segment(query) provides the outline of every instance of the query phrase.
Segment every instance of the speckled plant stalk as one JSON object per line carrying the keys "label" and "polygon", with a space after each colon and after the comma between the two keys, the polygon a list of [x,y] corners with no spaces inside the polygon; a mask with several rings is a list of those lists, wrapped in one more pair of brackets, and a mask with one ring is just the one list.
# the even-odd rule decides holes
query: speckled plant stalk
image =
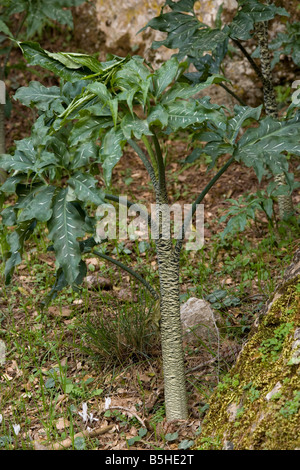
{"label": "speckled plant stalk", "polygon": [[[268,42],[268,22],[260,22],[255,25],[255,30],[258,41],[258,44],[260,48],[261,74],[263,85],[264,102],[266,114],[278,120],[278,107],[276,101],[276,97],[273,84],[271,64],[271,60]],[[278,197],[279,215],[281,220],[288,218],[294,213],[293,203],[291,195],[282,195]],[[275,176],[274,179],[279,185],[286,185],[286,179],[284,173]],[[270,4],[271,0],[267,0],[266,3]]]}
{"label": "speckled plant stalk", "polygon": [[186,386],[182,340],[182,329],[180,316],[179,263],[179,259],[174,259],[173,252],[169,244],[160,239],[157,243],[157,253],[159,269],[161,301],[161,342],[163,362],[166,415],[168,421],[176,419],[187,419],[188,414],[187,409]]}
{"label": "speckled plant stalk", "polygon": [[149,160],[135,141],[129,139],[129,143],[142,160],[149,174],[155,191],[158,214],[156,222],[157,234],[155,238],[157,254],[160,284],[160,308],[161,312],[160,325],[164,380],[166,415],[167,421],[179,419],[183,420],[187,419],[188,415],[183,346],[182,341],[182,329],[180,313],[180,296],[179,267],[180,255],[183,243],[184,233],[194,214],[198,204],[200,204],[210,189],[227,169],[234,160],[232,156],[201,192],[194,203],[181,228],[181,237],[176,236],[177,241],[174,247],[170,234],[166,235],[164,231],[163,221],[169,217],[168,207],[168,198],[165,177],[165,167],[159,142],[153,129],[152,145],[145,136],[143,140],[149,156]]}

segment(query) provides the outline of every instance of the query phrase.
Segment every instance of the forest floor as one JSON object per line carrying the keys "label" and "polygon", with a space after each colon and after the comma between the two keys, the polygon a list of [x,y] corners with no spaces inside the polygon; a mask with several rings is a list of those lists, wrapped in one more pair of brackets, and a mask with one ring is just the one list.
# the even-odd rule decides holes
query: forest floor
{"label": "forest floor", "polygon": [[[18,267],[9,286],[4,285],[2,262],[0,274],[0,338],[6,343],[6,362],[0,369],[0,448],[45,448],[61,444],[64,448],[109,450],[128,449],[168,449],[189,448],[201,430],[201,422],[205,414],[209,397],[220,379],[234,361],[259,311],[289,263],[298,245],[299,234],[293,225],[278,222],[277,215],[273,227],[269,224],[263,212],[258,213],[255,221],[250,220],[243,232],[230,235],[223,240],[220,235],[225,226],[219,219],[231,205],[232,200],[266,187],[267,180],[258,183],[254,172],[236,163],[223,175],[204,200],[205,220],[205,243],[201,250],[194,252],[183,251],[181,261],[181,299],[184,303],[190,296],[209,300],[222,319],[220,326],[220,349],[197,343],[185,346],[188,392],[189,418],[187,422],[166,423],[164,406],[162,362],[159,344],[159,332],[144,321],[153,307],[150,297],[128,275],[94,256],[86,255],[89,276],[78,292],[65,288],[50,305],[42,310],[42,302],[55,281],[55,257],[48,249],[47,231],[41,227],[28,243],[23,262]],[[212,171],[207,172],[207,158],[198,159],[194,164],[184,165],[183,161],[194,147],[189,135],[179,134],[172,140],[166,141],[168,189],[171,203],[191,203],[212,177]],[[122,195],[149,206],[154,200],[147,174],[137,156],[126,148],[125,154],[114,170],[112,185]],[[153,242],[125,241],[106,244],[106,250],[134,268],[158,289],[157,261]],[[11,57],[7,88],[11,97],[19,86],[26,86],[32,80],[38,80],[48,87],[58,83],[50,74],[27,65],[16,49]],[[13,149],[14,141],[28,136],[36,113],[13,100],[13,105],[6,129],[7,152]],[[42,46],[52,50],[73,49],[72,37],[65,42],[60,39],[41,42]],[[295,193],[294,202],[299,209],[300,196]],[[100,171],[99,186],[104,185]],[[298,166],[291,159],[291,168]],[[21,427],[16,434],[16,425]]]}

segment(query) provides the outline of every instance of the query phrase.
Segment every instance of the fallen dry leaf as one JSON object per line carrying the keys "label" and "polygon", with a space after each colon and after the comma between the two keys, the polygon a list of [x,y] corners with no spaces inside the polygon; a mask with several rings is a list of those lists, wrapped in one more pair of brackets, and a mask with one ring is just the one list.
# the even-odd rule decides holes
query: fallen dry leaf
{"label": "fallen dry leaf", "polygon": [[56,429],[58,430],[62,430],[69,427],[70,423],[68,420],[63,417],[61,417],[61,419],[60,417],[56,423]]}

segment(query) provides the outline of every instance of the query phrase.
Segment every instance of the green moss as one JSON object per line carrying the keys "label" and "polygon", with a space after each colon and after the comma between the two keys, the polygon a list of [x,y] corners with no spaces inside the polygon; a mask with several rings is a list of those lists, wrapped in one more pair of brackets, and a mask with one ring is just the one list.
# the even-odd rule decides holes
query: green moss
{"label": "green moss", "polygon": [[295,390],[293,393],[293,399],[286,401],[286,402],[280,410],[280,412],[284,417],[288,417],[297,413],[300,407],[300,391]]}
{"label": "green moss", "polygon": [[[257,331],[245,346],[236,364],[217,387],[209,403],[209,410],[203,422],[201,435],[197,441],[195,448],[202,449],[223,449],[226,440],[232,442],[235,450],[246,449],[270,450],[283,449],[292,449],[300,447],[300,438],[296,431],[300,425],[300,377],[299,364],[290,364],[295,329],[300,327],[300,319],[299,304],[300,300],[299,283],[294,281],[284,289],[281,296],[274,301],[267,315],[263,318]],[[272,395],[268,395],[279,382],[279,390]]]}
{"label": "green moss", "polygon": [[282,323],[279,327],[275,329],[272,337],[262,341],[261,346],[259,349],[262,355],[262,361],[264,362],[268,360],[275,362],[278,358],[282,350],[285,339],[290,332],[293,327],[293,323]]}

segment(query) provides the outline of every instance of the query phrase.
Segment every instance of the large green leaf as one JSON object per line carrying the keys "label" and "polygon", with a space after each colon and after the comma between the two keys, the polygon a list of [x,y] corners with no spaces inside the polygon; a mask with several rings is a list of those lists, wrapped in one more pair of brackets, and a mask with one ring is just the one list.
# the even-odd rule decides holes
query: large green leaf
{"label": "large green leaf", "polygon": [[13,194],[16,192],[16,188],[18,184],[22,182],[26,177],[25,175],[16,175],[6,179],[6,180],[0,187],[0,192],[2,192],[6,194]]}
{"label": "large green leaf", "polygon": [[100,189],[96,187],[98,182],[93,176],[88,174],[84,174],[78,171],[73,177],[69,179],[68,183],[73,189],[75,196],[81,201],[87,203],[93,203],[97,205],[100,205],[104,203],[104,194]]}
{"label": "large green leaf", "polygon": [[164,107],[159,104],[154,107],[151,110],[147,118],[148,124],[149,126],[154,125],[164,128],[167,126],[168,122],[168,117],[169,119],[168,113]]}
{"label": "large green leaf", "polygon": [[160,41],[154,41],[152,47],[156,49],[161,46],[164,46],[171,49],[178,49],[176,56],[180,60],[187,56],[193,61],[201,56],[204,52],[214,51],[227,40],[228,32],[221,31],[220,29],[213,29],[206,25],[200,22],[194,12],[194,1],[169,2],[164,5],[168,5],[172,10],[171,12],[163,13],[163,9],[158,17],[152,19],[141,31],[148,27],[167,33],[166,38]]}
{"label": "large green leaf", "polygon": [[206,120],[205,114],[201,115],[196,111],[196,103],[187,101],[178,101],[170,103],[166,107],[169,118],[169,126],[175,131],[181,128],[183,129],[193,124],[199,123],[199,124]]}
{"label": "large green leaf", "polygon": [[208,98],[206,97],[201,100],[186,101],[178,100],[174,102],[168,103],[165,107],[168,113],[169,118],[168,123],[170,127],[174,131],[188,127],[192,125],[198,125],[209,120],[220,122],[226,119],[222,112],[220,114],[220,106],[210,103]]}
{"label": "large green leaf", "polygon": [[100,130],[112,126],[113,122],[111,117],[97,117],[86,115],[79,120],[75,123],[70,136],[70,143],[72,146],[77,144],[80,142],[84,142],[88,140],[95,140],[99,136]]}
{"label": "large green leaf", "polygon": [[262,109],[262,105],[256,108],[245,106],[240,106],[236,105],[234,108],[235,114],[228,122],[228,136],[232,145],[235,141],[239,131],[247,119],[253,119],[258,121]]}
{"label": "large green leaf", "polygon": [[96,143],[92,142],[85,142],[81,144],[76,148],[70,167],[73,170],[89,165],[91,159],[95,159],[96,160],[98,159],[99,151],[99,147],[94,144]]}
{"label": "large green leaf", "polygon": [[179,82],[175,83],[162,97],[161,101],[162,105],[177,99],[188,99],[214,83],[219,83],[223,81],[228,81],[226,78],[220,75],[211,75],[206,81],[196,84],[192,87],[189,83]]}
{"label": "large green leaf", "polygon": [[16,143],[17,149],[13,155],[4,154],[0,155],[0,164],[2,168],[8,171],[15,170],[24,172],[28,172],[28,170],[33,170],[35,161],[36,153],[30,138],[26,138]]}
{"label": "large green leaf", "polygon": [[[38,109],[43,112],[48,111],[51,105],[53,110],[59,113],[65,111],[61,104],[62,98],[60,88],[55,86],[47,88],[38,82],[34,81],[31,81],[28,87],[21,87],[15,92],[14,98],[20,101],[24,105],[30,107],[34,106]],[[54,107],[53,102],[55,102]]]}
{"label": "large green leaf", "polygon": [[81,259],[81,255],[78,238],[84,236],[85,232],[83,227],[84,221],[81,215],[72,202],[68,201],[68,189],[64,188],[59,191],[53,202],[53,214],[48,223],[49,237],[53,242],[55,253],[60,266],[63,270],[66,278],[69,284],[73,284],[79,274],[79,266]]}
{"label": "large green leaf", "polygon": [[19,265],[22,261],[22,255],[24,246],[24,242],[28,239],[33,232],[36,225],[36,221],[30,220],[20,224],[13,232],[8,235],[7,240],[10,248],[10,252],[7,260],[5,266],[5,280],[6,284],[10,283],[14,270],[15,266]]}
{"label": "large green leaf", "polygon": [[177,1],[167,0],[166,1],[164,6],[168,6],[174,11],[189,12],[193,9],[194,5],[197,1],[198,0],[181,0]]}
{"label": "large green leaf", "polygon": [[165,89],[170,85],[177,75],[179,67],[179,63],[177,58],[173,57],[173,58],[167,61],[153,74],[154,90],[154,95],[157,97],[161,96]]}
{"label": "large green leaf", "polygon": [[6,26],[5,22],[0,19],[0,32],[4,33],[7,36],[11,38],[13,37],[13,36],[7,25]]}
{"label": "large green leaf", "polygon": [[6,208],[1,212],[2,222],[4,226],[13,226],[17,224],[17,222],[16,211],[14,207],[11,206]]}
{"label": "large green leaf", "polygon": [[300,112],[294,118],[289,120],[280,122],[268,117],[262,120],[258,128],[252,128],[247,130],[239,141],[235,154],[236,159],[242,161],[248,166],[253,166],[259,179],[263,176],[265,165],[275,174],[287,171],[287,161],[285,156],[281,152],[289,152],[300,156]]}
{"label": "large green leaf", "polygon": [[30,220],[35,219],[41,222],[46,222],[51,218],[52,214],[52,199],[55,191],[55,187],[51,186],[46,186],[35,192],[34,196],[30,202],[26,204],[24,208],[18,217],[18,223]]}
{"label": "large green leaf", "polygon": [[270,20],[274,18],[277,14],[279,15],[290,16],[284,8],[276,7],[275,3],[265,4],[257,0],[240,0],[238,4],[242,7],[234,18],[229,28],[230,37],[239,39],[246,40],[251,38],[251,32],[254,28],[254,24],[257,23]]}
{"label": "large green leaf", "polygon": [[130,139],[133,136],[137,138],[137,139],[141,139],[142,135],[152,135],[152,133],[149,128],[149,126],[147,120],[143,120],[138,118],[135,114],[131,114],[127,113],[124,117],[121,122],[121,128],[126,139]]}

